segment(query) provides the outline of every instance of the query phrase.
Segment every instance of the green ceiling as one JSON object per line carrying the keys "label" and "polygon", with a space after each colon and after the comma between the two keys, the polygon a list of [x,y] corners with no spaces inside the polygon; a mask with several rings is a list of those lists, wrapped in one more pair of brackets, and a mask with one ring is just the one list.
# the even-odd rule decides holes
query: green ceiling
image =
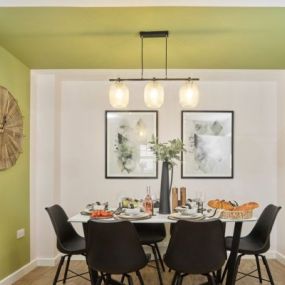
{"label": "green ceiling", "polygon": [[[147,8],[0,8],[0,44],[30,67],[39,69],[54,68],[140,68],[140,40],[137,33],[142,30],[169,30],[169,68],[226,69],[285,69],[285,8],[245,8],[153,7]],[[145,68],[162,68],[164,61],[164,41],[160,39],[145,39]]]}

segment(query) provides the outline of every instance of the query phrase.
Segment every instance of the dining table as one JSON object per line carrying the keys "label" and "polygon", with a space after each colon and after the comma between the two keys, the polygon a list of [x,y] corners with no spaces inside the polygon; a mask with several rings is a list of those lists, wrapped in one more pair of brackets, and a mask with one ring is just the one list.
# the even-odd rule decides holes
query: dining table
{"label": "dining table", "polygon": [[[255,222],[257,220],[256,216],[248,219],[223,219],[219,218],[225,225],[233,222],[234,226],[232,244],[232,248],[228,257],[227,266],[226,285],[232,285],[236,284],[236,278],[238,271],[238,266],[237,262],[238,252],[243,223]],[[166,224],[175,223],[179,220],[175,219],[170,219],[170,214],[164,214],[156,213],[147,219],[130,219],[131,222],[136,223],[162,223]],[[87,223],[90,219],[90,215],[84,215],[79,213],[69,218],[69,222],[74,223],[79,223],[83,225],[84,234],[86,231],[86,227]],[[221,285],[221,278],[218,278],[218,283],[219,281]],[[116,218],[108,219],[109,220],[117,220]],[[211,219],[212,218],[206,218],[203,220]],[[113,284],[121,284],[115,282]]]}

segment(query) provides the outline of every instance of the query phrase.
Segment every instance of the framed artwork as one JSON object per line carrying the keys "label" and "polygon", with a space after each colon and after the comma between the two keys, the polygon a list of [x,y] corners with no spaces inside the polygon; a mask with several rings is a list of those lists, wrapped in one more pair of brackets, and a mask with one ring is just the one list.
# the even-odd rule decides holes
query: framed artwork
{"label": "framed artwork", "polygon": [[181,176],[183,178],[233,178],[233,152],[234,130],[234,111],[182,111],[181,116],[181,122],[182,128],[181,132],[182,136],[182,140],[185,145],[186,152],[182,153]]}
{"label": "framed artwork", "polygon": [[151,141],[152,136],[158,137],[158,111],[106,111],[105,114],[105,167],[105,178],[157,178],[157,164],[156,157],[150,149],[149,141]]}

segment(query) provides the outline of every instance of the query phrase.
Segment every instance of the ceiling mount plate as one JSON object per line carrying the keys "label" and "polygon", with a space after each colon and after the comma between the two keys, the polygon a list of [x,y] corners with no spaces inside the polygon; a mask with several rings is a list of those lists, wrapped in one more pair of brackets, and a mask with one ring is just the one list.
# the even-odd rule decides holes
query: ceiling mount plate
{"label": "ceiling mount plate", "polygon": [[141,38],[164,38],[168,37],[169,33],[168,31],[142,31],[139,33]]}

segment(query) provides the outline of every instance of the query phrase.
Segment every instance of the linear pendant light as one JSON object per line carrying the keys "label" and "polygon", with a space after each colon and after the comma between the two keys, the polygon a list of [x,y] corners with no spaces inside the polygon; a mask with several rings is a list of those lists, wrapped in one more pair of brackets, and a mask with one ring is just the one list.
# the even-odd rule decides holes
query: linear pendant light
{"label": "linear pendant light", "polygon": [[[179,102],[183,108],[193,108],[197,106],[199,99],[199,91],[196,82],[200,79],[191,77],[183,78],[174,78],[168,77],[168,41],[169,31],[143,31],[139,33],[141,40],[141,78],[123,78],[109,79],[110,82],[112,82],[109,92],[109,100],[112,107],[117,108],[127,108],[129,101],[129,90],[124,81],[148,81],[144,89],[144,99],[145,105],[149,108],[157,109],[161,107],[164,102],[164,89],[160,82],[163,81],[185,81],[184,85],[182,85],[179,91]],[[165,38],[165,77],[159,78],[154,77],[152,78],[144,78],[144,38]]]}

